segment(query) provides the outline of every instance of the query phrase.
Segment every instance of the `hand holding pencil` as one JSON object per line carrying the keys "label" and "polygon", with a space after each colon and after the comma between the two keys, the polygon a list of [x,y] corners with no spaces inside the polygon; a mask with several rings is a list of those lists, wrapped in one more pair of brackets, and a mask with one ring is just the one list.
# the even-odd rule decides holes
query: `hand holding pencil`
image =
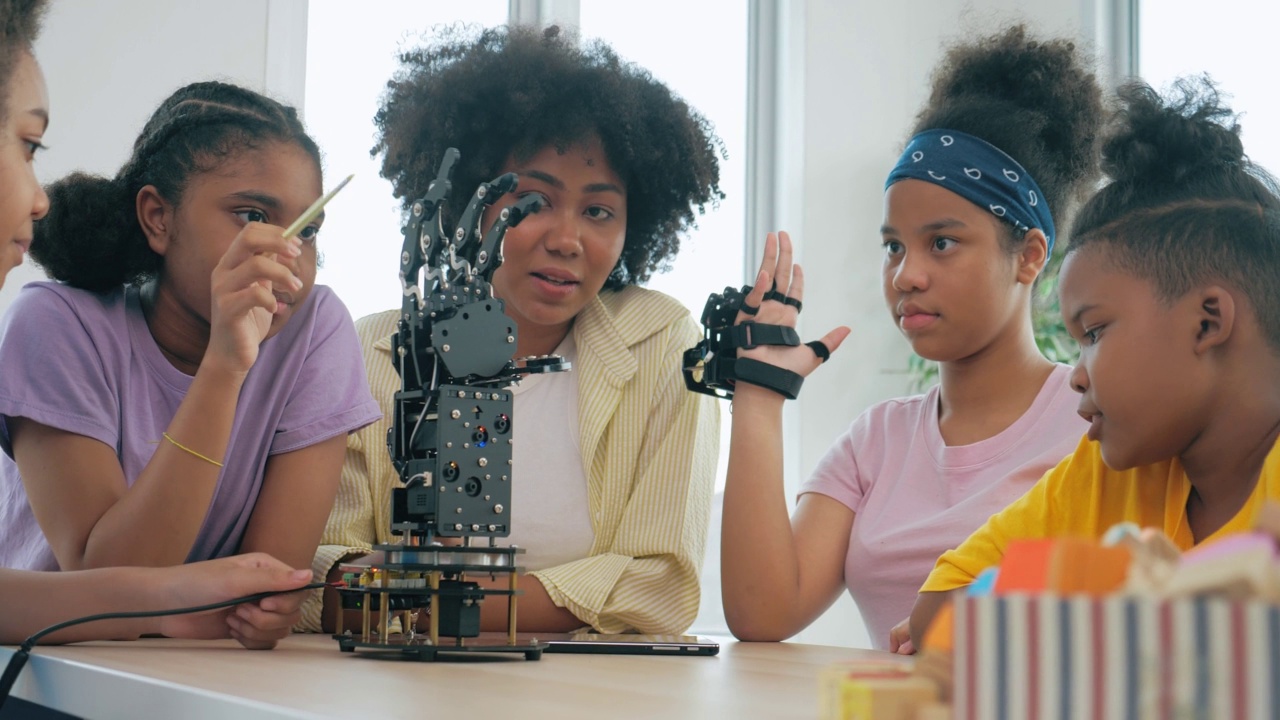
{"label": "hand holding pencil", "polygon": [[[314,257],[301,258],[307,250],[297,235],[320,217],[325,205],[351,180],[349,175],[333,189],[318,199],[286,228],[260,222],[250,222],[243,227],[214,269],[211,280],[210,335],[204,362],[218,362],[228,372],[239,374],[247,373],[257,359],[259,345],[286,321],[293,307],[305,299],[314,276]],[[305,275],[306,282],[295,272]]]}

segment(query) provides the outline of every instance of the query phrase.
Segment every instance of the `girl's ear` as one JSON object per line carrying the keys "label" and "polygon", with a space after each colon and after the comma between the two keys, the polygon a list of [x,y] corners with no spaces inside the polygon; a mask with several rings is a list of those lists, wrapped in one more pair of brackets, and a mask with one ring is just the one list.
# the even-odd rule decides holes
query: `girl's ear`
{"label": "girl's ear", "polygon": [[1197,291],[1195,316],[1198,323],[1194,346],[1194,350],[1199,356],[1225,343],[1232,334],[1237,308],[1234,298],[1226,289],[1220,286],[1210,286]]}
{"label": "girl's ear", "polygon": [[139,190],[135,201],[138,220],[152,250],[161,256],[165,255],[170,241],[174,218],[173,206],[161,196],[156,187],[152,185],[147,185]]}
{"label": "girl's ear", "polygon": [[1031,285],[1044,269],[1049,259],[1047,238],[1041,229],[1033,229],[1028,231],[1024,237],[1024,245],[1018,256],[1017,283]]}

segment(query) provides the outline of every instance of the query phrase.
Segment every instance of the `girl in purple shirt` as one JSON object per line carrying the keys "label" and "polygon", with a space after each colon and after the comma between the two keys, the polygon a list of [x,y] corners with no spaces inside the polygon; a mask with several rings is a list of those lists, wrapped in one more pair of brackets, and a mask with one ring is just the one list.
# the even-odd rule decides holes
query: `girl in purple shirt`
{"label": "girl in purple shirt", "polygon": [[[990,38],[952,49],[935,77],[930,100],[919,117],[907,150],[889,177],[885,192],[883,291],[891,316],[918,355],[940,363],[940,384],[924,396],[889,401],[866,410],[836,442],[803,488],[794,515],[789,518],[782,490],[781,395],[758,386],[738,383],[723,512],[722,579],[726,619],[735,636],[753,640],[781,640],[799,631],[824,612],[846,587],[858,604],[876,648],[898,650],[905,636],[904,622],[935,559],[1024,492],[1073,448],[1085,428],[1067,384],[1068,369],[1046,360],[1034,342],[1031,316],[1032,288],[1053,255],[1054,223],[1050,208],[1064,216],[1097,174],[1096,140],[1102,117],[1099,87],[1068,41],[1037,42],[1019,26]],[[763,295],[772,286],[795,301],[803,297],[803,274],[792,262],[789,238],[770,236],[760,274],[747,304],[758,308],[757,322],[794,326],[798,309]],[[811,349],[773,346],[738,353],[807,376],[820,362]],[[833,351],[850,331],[840,327],[822,340]]]}
{"label": "girl in purple shirt", "polygon": [[[297,588],[312,577],[308,570],[291,570],[278,560],[259,553],[166,568],[121,567],[58,573],[0,569],[0,642],[15,644],[42,628],[74,617],[107,612],[155,610],[205,604],[264,591]],[[34,224],[49,212],[49,198],[34,176],[34,162],[51,115],[44,78],[31,50],[46,6],[44,0],[0,0],[0,286],[9,270],[21,263],[32,240]],[[268,598],[230,610],[162,618],[104,621],[75,626],[47,637],[44,642],[135,637],[142,633],[160,633],[174,637],[211,638],[234,636],[248,647],[267,648],[287,634],[299,615],[300,593]]]}
{"label": "girl in purple shirt", "polygon": [[130,159],[112,180],[75,173],[49,187],[50,213],[36,226],[30,255],[57,281],[28,284],[0,323],[0,442],[5,452],[0,462],[0,566],[47,570],[120,566],[165,566],[253,551],[265,551],[293,567],[307,567],[336,492],[347,433],[380,417],[365,380],[355,331],[343,305],[328,288],[314,286],[319,218],[292,238],[281,231],[322,193],[319,153],[292,109],[237,86],[207,81],[184,87],[165,100],[143,129]]}

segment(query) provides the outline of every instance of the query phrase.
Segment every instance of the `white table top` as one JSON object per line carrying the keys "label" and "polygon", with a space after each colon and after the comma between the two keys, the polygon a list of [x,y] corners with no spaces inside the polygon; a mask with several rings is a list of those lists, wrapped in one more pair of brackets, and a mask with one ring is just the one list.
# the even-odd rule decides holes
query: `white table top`
{"label": "white table top", "polygon": [[[819,669],[840,660],[894,657],[880,652],[788,643],[739,643],[725,640],[717,657],[694,657],[546,654],[538,661],[524,661],[520,655],[479,657],[423,663],[341,652],[330,636],[294,635],[272,651],[246,651],[231,641],[204,642],[158,639],[37,648],[14,689],[15,696],[85,718],[235,718],[239,720],[309,717],[385,718],[427,718],[446,711],[450,718],[680,718],[779,717],[816,718]],[[0,662],[7,661],[11,648],[0,648]]]}

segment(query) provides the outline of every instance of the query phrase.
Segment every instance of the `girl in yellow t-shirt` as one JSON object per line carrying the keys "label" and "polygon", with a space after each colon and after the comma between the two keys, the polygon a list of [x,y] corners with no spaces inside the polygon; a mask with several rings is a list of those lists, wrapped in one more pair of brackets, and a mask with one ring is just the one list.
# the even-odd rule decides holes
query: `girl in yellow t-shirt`
{"label": "girl in yellow t-shirt", "polygon": [[1235,118],[1207,79],[1181,81],[1168,99],[1141,83],[1120,90],[1122,108],[1103,149],[1103,166],[1112,180],[1081,209],[1060,275],[1060,301],[1066,325],[1082,346],[1081,358],[1071,377],[1090,430],[1073,454],[1043,477],[1026,495],[993,517],[957,548],[942,555],[923,587],[910,621],[917,640],[947,591],[969,584],[983,569],[999,563],[1010,540],[1054,536],[1099,537],[1111,525],[1124,520],[1161,528],[1184,550],[1213,537],[1247,529],[1263,499],[1280,499],[1280,205],[1274,180],[1245,157]]}

